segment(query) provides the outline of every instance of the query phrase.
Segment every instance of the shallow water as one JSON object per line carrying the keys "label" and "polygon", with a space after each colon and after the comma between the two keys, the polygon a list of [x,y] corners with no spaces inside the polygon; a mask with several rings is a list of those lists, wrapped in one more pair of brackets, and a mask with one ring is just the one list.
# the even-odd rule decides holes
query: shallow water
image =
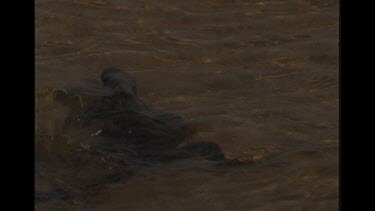
{"label": "shallow water", "polygon": [[[338,1],[300,0],[243,1],[237,0],[178,1],[104,0],[91,1],[77,0],[37,0],[35,5],[36,15],[36,89],[64,86],[97,78],[103,68],[114,66],[127,71],[137,79],[139,95],[147,104],[176,113],[197,127],[197,134],[188,141],[211,141],[219,144],[227,157],[254,162],[249,166],[238,168],[216,168],[210,160],[188,159],[141,169],[129,179],[121,180],[72,200],[59,200],[35,203],[37,210],[246,210],[338,210],[338,111],[339,105],[338,84],[338,14],[339,6]],[[37,126],[60,124],[51,109],[36,105]],[[36,190],[44,188],[37,184]]]}

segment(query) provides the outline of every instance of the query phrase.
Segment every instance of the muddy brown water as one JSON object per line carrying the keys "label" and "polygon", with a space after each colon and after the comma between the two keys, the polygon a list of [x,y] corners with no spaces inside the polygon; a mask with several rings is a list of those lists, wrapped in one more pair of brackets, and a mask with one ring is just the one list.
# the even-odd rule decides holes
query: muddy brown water
{"label": "muddy brown water", "polygon": [[[56,200],[35,203],[37,210],[276,210],[338,210],[338,129],[339,105],[338,58],[339,24],[338,19],[339,5],[338,0],[271,0],[267,1],[243,0],[172,1],[162,0],[149,1],[135,0],[37,0],[35,4],[36,18],[36,53],[35,57],[36,73],[36,92],[45,87],[60,87],[96,78],[105,67],[117,67],[128,71],[137,80],[139,95],[147,104],[176,113],[198,128],[197,133],[189,141],[211,141],[220,145],[226,157],[253,161],[252,165],[241,168],[225,169],[215,168],[210,161],[198,159],[186,159],[141,169],[129,179],[119,180],[102,188],[72,200]],[[59,125],[52,110],[36,105],[36,127]],[[37,183],[36,191],[44,188]]]}

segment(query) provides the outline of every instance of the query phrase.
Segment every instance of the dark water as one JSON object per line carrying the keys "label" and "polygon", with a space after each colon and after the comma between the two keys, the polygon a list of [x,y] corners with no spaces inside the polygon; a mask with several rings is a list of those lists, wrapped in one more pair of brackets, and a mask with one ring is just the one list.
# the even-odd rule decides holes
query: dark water
{"label": "dark water", "polygon": [[[245,161],[253,161],[252,165],[240,168],[227,169],[214,167],[210,161],[198,159],[187,159],[140,169],[133,175],[129,175],[114,157],[103,163],[100,156],[94,156],[84,151],[91,146],[85,144],[81,150],[49,138],[58,133],[65,113],[60,109],[40,104],[37,99],[36,114],[37,169],[36,176],[36,210],[338,210],[338,0],[273,0],[265,1],[223,0],[191,1],[91,0],[36,0],[36,88],[37,96],[43,96],[42,90],[46,87],[68,86],[97,78],[103,68],[114,66],[128,71],[137,80],[139,95],[147,104],[176,113],[197,127],[197,132],[188,142],[209,141],[217,143],[228,158],[235,158]],[[98,181],[98,187],[82,191],[78,184]],[[75,192],[74,198],[66,198],[65,191]]]}

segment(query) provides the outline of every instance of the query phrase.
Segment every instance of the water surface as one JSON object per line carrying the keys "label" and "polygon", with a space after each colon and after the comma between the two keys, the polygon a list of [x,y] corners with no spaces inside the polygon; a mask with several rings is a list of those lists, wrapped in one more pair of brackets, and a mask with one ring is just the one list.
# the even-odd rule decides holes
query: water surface
{"label": "water surface", "polygon": [[[215,168],[209,160],[187,159],[143,169],[129,179],[119,181],[73,200],[56,200],[35,203],[38,210],[238,210],[338,210],[338,111],[339,105],[338,84],[338,15],[339,5],[337,0],[322,1],[316,0],[271,0],[267,1],[239,0],[176,1],[160,0],[151,1],[133,0],[59,0],[37,0],[35,5],[36,15],[36,92],[45,87],[67,86],[97,78],[103,68],[114,66],[128,71],[138,82],[139,95],[147,104],[176,113],[198,128],[197,134],[188,141],[211,141],[220,145],[228,158],[236,158],[246,161],[252,161],[253,165],[240,168]],[[52,110],[36,105],[37,127],[59,125]],[[44,188],[37,185],[36,190]]]}

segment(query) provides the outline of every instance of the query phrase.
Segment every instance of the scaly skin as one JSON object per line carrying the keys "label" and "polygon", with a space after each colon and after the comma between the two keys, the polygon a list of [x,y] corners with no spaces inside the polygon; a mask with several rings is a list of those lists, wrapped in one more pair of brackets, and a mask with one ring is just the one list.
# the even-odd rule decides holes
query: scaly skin
{"label": "scaly skin", "polygon": [[[50,103],[57,107],[63,107],[68,111],[60,134],[50,137],[38,137],[36,145],[36,172],[41,174],[43,178],[52,178],[51,187],[48,191],[37,192],[37,200],[44,201],[56,198],[65,199],[77,194],[82,190],[87,190],[100,184],[104,184],[127,178],[139,167],[160,162],[166,162],[194,156],[198,156],[215,161],[219,164],[241,164],[236,160],[229,160],[225,158],[219,146],[212,142],[199,142],[180,147],[178,146],[194,133],[194,129],[183,121],[181,117],[166,111],[149,107],[140,100],[136,93],[136,84],[134,79],[128,74],[118,69],[110,68],[103,71],[101,78],[101,83],[93,83],[67,89],[50,89],[42,96],[49,96]],[[51,172],[50,168],[62,168],[60,173]],[[57,177],[65,183],[53,181]],[[100,173],[89,173],[95,169]],[[73,176],[78,172],[81,177]],[[59,175],[65,175],[62,179]],[[40,180],[41,184],[46,180]]]}

